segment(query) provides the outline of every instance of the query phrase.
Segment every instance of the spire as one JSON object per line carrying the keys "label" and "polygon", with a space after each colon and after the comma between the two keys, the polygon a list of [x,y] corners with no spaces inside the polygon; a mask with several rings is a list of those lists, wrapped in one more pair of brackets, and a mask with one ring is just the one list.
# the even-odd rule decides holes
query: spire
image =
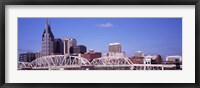
{"label": "spire", "polygon": [[[48,36],[53,38],[51,38],[53,42],[54,37],[53,32],[52,34],[51,28],[49,24],[49,20],[50,19],[46,18],[45,29],[42,36],[43,37],[44,37],[46,32],[47,33],[50,35]],[[43,39],[42,38],[42,40],[43,40]]]}
{"label": "spire", "polygon": [[46,27],[46,31],[47,33],[49,29],[49,25],[48,18],[46,18],[46,22],[45,27],[46,25],[45,29]]}

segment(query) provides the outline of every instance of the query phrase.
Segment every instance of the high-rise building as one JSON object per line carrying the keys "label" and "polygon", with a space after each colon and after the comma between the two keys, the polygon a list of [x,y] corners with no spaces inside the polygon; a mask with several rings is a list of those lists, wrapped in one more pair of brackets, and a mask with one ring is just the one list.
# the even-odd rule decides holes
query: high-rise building
{"label": "high-rise building", "polygon": [[63,49],[64,49],[62,40],[59,38],[55,39],[54,40],[53,48],[54,46],[53,50],[53,54],[58,55],[60,55],[64,53]]}
{"label": "high-rise building", "polygon": [[19,56],[19,61],[22,62],[30,62],[36,59],[35,54],[36,53],[31,52],[27,52],[25,53],[21,53]]}
{"label": "high-rise building", "polygon": [[64,48],[64,54],[70,54],[70,47],[75,46],[77,46],[77,42],[76,39],[70,38],[66,38],[63,40]]}
{"label": "high-rise building", "polygon": [[72,55],[76,55],[77,56],[79,54],[80,50],[81,49],[77,46],[71,46],[70,49],[70,54]]}
{"label": "high-rise building", "polygon": [[121,44],[119,43],[110,43],[109,46],[109,52],[117,53],[121,53]]}
{"label": "high-rise building", "polygon": [[80,47],[80,52],[79,53],[83,54],[87,52],[87,47],[83,45],[78,45],[79,49]]}
{"label": "high-rise building", "polygon": [[77,45],[79,46],[74,46],[70,47],[70,54],[76,55],[81,54],[82,54],[86,53],[87,49],[86,46],[82,45]]}
{"label": "high-rise building", "polygon": [[48,22],[48,18],[46,21],[45,29],[42,36],[42,56],[47,56],[53,53],[53,48],[54,36],[51,30],[51,28]]}
{"label": "high-rise building", "polygon": [[144,52],[140,51],[136,52],[134,54],[135,57],[144,57]]}

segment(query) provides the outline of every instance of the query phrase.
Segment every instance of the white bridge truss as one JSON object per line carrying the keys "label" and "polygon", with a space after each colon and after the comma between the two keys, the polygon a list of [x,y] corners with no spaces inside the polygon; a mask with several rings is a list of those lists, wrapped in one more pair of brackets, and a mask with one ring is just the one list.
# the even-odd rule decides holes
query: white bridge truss
{"label": "white bridge truss", "polygon": [[100,66],[98,65],[102,66],[115,65],[133,65],[132,61],[131,60],[127,58],[113,57],[103,57],[94,59],[93,60],[91,63],[93,65],[95,65]]}
{"label": "white bridge truss", "polygon": [[18,62],[18,68],[19,70],[26,69],[31,69],[35,70],[40,69],[50,70],[57,69],[64,70],[62,69],[73,68],[89,67],[98,68],[127,68],[131,70],[163,70],[164,67],[168,67],[171,68],[176,66],[174,65],[166,65],[158,64],[154,65],[150,64],[133,64],[131,60],[127,58],[113,57],[106,57],[96,58],[91,62],[90,62],[85,58],[76,56],[62,55],[52,55],[48,56],[44,56],[36,59],[29,63],[30,62]]}

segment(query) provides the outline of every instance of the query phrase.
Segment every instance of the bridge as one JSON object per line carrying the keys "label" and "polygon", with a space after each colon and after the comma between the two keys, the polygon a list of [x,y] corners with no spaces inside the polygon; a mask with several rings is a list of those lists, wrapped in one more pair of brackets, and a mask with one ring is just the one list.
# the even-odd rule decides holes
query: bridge
{"label": "bridge", "polygon": [[48,56],[44,56],[36,59],[31,62],[18,62],[18,70],[164,70],[164,68],[174,68],[177,66],[173,64],[137,64],[133,64],[131,60],[127,58],[115,57],[106,57],[96,58],[91,61],[93,62],[89,62],[86,58],[76,56],[64,55],[52,55]]}

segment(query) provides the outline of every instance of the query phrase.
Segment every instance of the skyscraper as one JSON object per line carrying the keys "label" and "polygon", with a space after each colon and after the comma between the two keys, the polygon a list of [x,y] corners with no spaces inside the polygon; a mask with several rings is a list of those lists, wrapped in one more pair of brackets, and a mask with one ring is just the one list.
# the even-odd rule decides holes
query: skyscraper
{"label": "skyscraper", "polygon": [[80,49],[80,53],[83,54],[87,52],[87,47],[83,45],[78,45],[78,46]]}
{"label": "skyscraper", "polygon": [[77,42],[76,39],[70,38],[66,38],[63,40],[64,48],[64,54],[70,54],[70,47],[75,46],[77,46]]}
{"label": "skyscraper", "polygon": [[48,19],[46,20],[45,29],[42,36],[42,56],[47,56],[53,53],[53,48],[54,36],[51,30],[51,28],[48,22]]}
{"label": "skyscraper", "polygon": [[121,53],[121,44],[119,43],[110,43],[109,46],[109,52],[117,53]]}
{"label": "skyscraper", "polygon": [[59,38],[55,39],[54,38],[54,42],[53,46],[54,48],[53,49],[53,53],[57,55],[63,54],[64,53],[63,49],[64,49],[62,40]]}

